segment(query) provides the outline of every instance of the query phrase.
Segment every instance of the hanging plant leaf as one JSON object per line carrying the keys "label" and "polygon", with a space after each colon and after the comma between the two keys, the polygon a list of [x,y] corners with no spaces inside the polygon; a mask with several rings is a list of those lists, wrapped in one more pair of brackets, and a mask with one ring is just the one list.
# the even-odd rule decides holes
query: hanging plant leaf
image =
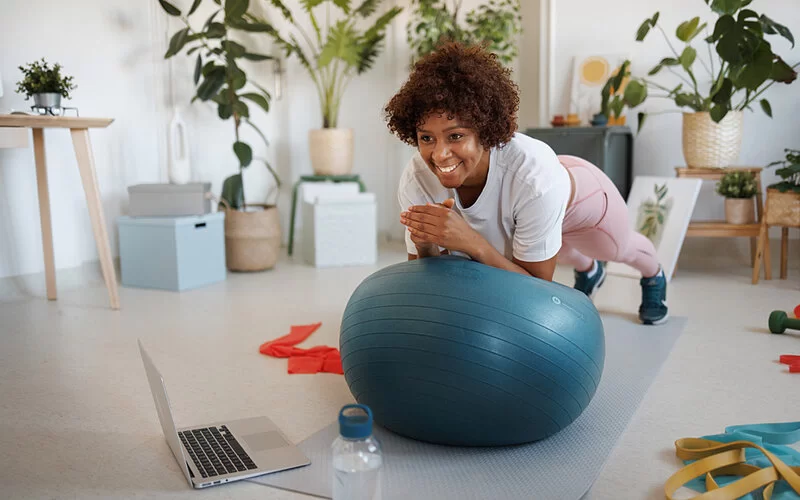
{"label": "hanging plant leaf", "polygon": [[719,14],[724,14],[731,15],[738,11],[742,6],[742,0],[713,0],[711,4],[711,9],[715,12]]}
{"label": "hanging plant leaf", "polygon": [[201,54],[198,54],[196,61],[193,78],[194,84],[196,85],[198,84],[202,69],[202,59]]}
{"label": "hanging plant leaf", "polygon": [[760,19],[764,32],[770,34],[779,34],[786,39],[792,44],[792,48],[794,48],[794,38],[791,32],[787,27],[777,23],[765,15],[762,14]]}
{"label": "hanging plant leaf", "polygon": [[194,0],[194,1],[191,7],[190,8],[188,15],[192,15],[197,9],[201,3],[203,1],[201,0]]}
{"label": "hanging plant leaf", "polygon": [[244,192],[241,174],[234,174],[225,179],[222,189],[221,198],[225,200],[230,206],[230,208],[237,210],[243,207],[244,203]]}
{"label": "hanging plant leaf", "polygon": [[269,103],[267,99],[263,95],[255,93],[243,93],[239,97],[247,99],[259,105],[265,112],[269,112]]}
{"label": "hanging plant leaf", "polygon": [[187,38],[189,35],[189,27],[177,31],[171,38],[168,49],[164,56],[165,59],[171,57],[176,54],[180,52],[187,42]]}
{"label": "hanging plant leaf", "polygon": [[684,69],[689,71],[692,65],[696,58],[696,51],[692,46],[687,46],[682,53],[679,60]]}
{"label": "hanging plant leaf", "polygon": [[772,118],[772,109],[770,104],[768,100],[766,99],[761,99],[760,102],[761,107],[764,112],[771,118]]}
{"label": "hanging plant leaf", "polygon": [[239,160],[241,167],[247,167],[251,163],[252,159],[252,149],[249,145],[245,143],[240,141],[236,141],[233,145],[233,149],[236,155]]}
{"label": "hanging plant leaf", "polygon": [[249,0],[226,0],[224,8],[225,10],[226,18],[232,19],[236,19],[240,18],[244,15],[247,10],[249,6]]}
{"label": "hanging plant leaf", "polygon": [[681,23],[676,30],[676,34],[677,38],[684,42],[688,42],[695,33],[700,21],[700,17],[695,17],[690,20]]}
{"label": "hanging plant leaf", "polygon": [[172,4],[164,0],[159,0],[159,2],[162,7],[168,14],[172,16],[179,17],[181,14],[180,10]]}

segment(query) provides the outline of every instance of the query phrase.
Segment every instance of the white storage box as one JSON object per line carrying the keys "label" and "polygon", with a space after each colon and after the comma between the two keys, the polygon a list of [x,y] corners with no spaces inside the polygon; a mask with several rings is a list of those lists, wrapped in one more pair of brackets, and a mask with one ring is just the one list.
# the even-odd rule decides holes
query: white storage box
{"label": "white storage box", "polygon": [[375,264],[377,257],[377,212],[374,193],[356,193],[354,194],[331,194],[319,195],[310,202],[304,200],[302,252],[305,261],[316,267],[328,267]]}

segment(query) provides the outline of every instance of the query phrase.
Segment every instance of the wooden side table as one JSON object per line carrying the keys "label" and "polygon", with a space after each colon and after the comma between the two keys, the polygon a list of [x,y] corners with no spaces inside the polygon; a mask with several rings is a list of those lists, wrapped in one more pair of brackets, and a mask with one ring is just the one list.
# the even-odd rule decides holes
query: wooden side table
{"label": "wooden side table", "polygon": [[[756,284],[759,278],[761,257],[760,252],[764,250],[760,243],[761,233],[761,224],[763,217],[763,209],[761,175],[762,167],[697,168],[675,167],[676,177],[691,178],[718,181],[727,173],[732,171],[749,172],[754,174],[757,188],[756,197],[756,209],[757,215],[755,223],[747,224],[730,224],[724,221],[706,221],[690,223],[687,230],[686,237],[702,236],[711,237],[751,237],[751,262],[753,266],[752,283]],[[768,256],[765,256],[765,274],[769,277]]]}
{"label": "wooden side table", "polygon": [[68,128],[70,132],[77,161],[78,168],[82,181],[103,275],[113,309],[119,309],[119,303],[117,283],[102,207],[93,155],[88,128],[105,128],[114,121],[109,118],[95,118],[6,114],[0,116],[0,127],[23,128],[32,130],[38,192],[46,281],[47,299],[56,300],[57,296],[49,195],[44,137],[43,130],[47,128]]}

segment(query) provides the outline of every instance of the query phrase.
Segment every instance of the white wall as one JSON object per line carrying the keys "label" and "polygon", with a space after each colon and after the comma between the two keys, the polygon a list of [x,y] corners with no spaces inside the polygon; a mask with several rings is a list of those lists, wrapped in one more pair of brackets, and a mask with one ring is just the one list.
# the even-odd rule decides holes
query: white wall
{"label": "white wall", "polygon": [[[629,53],[632,58],[632,73],[643,77],[661,58],[670,56],[669,48],[659,30],[651,32],[644,42],[635,42],[636,30],[643,20],[660,10],[660,21],[672,43],[682,44],[673,34],[681,22],[697,16],[708,22],[712,31],[716,16],[701,0],[672,0],[668,3],[651,0],[619,0],[612,4],[587,0],[552,0],[556,5],[555,56],[554,64],[556,84],[551,99],[552,113],[566,113],[568,108],[573,56],[594,50],[606,53]],[[800,148],[799,120],[800,112],[800,80],[791,85],[775,84],[762,96],[771,101],[774,119],[767,117],[756,102],[755,112],[745,112],[743,145],[739,165],[761,166],[783,157],[783,148]],[[650,117],[635,141],[634,172],[639,175],[674,176],[674,167],[685,165],[681,145],[681,115],[677,112]],[[800,61],[800,3],[787,0],[761,0],[752,4],[754,9],[787,26],[798,41],[793,50],[789,41],[777,36],[769,37],[773,49],[791,65]],[[694,215],[695,219],[722,219],[724,215],[722,199],[713,192],[713,181],[704,183]],[[641,108],[647,112],[677,108],[666,99],[649,99]],[[663,70],[653,79],[671,88],[679,81],[668,72]],[[692,45],[698,49],[698,58],[709,59],[705,44],[699,37]],[[763,174],[764,185],[778,180],[773,168]],[[628,113],[628,119],[634,132],[637,126],[635,113]]]}

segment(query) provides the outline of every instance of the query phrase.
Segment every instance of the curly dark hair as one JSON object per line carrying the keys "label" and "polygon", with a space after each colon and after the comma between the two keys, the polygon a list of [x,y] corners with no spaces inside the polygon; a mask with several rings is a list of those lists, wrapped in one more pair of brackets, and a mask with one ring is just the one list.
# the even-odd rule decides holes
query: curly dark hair
{"label": "curly dark hair", "polygon": [[419,60],[415,65],[407,81],[385,107],[385,116],[389,130],[407,144],[417,147],[417,128],[431,112],[441,112],[457,118],[476,130],[482,145],[487,149],[509,142],[517,128],[517,114],[519,106],[518,87],[510,77],[510,69],[505,68],[497,61],[497,57],[480,46],[467,46],[451,41]]}

